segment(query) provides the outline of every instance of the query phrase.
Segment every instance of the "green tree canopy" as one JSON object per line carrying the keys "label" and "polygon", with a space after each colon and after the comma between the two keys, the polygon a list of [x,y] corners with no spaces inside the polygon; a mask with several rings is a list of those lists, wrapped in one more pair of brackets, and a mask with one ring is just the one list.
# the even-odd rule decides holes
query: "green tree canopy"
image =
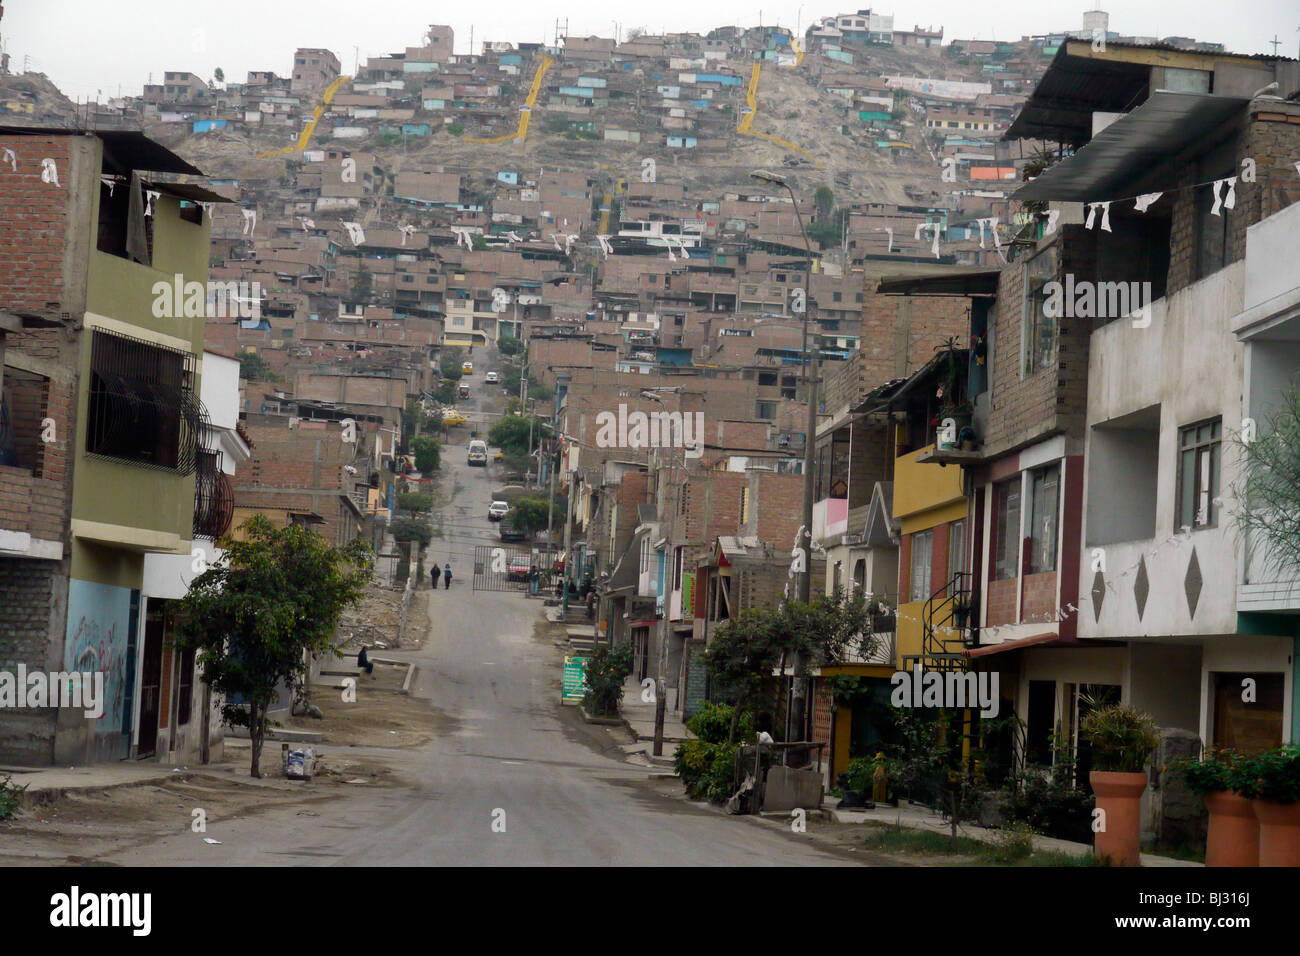
{"label": "green tree canopy", "polygon": [[542,439],[551,435],[550,426],[544,422],[526,417],[510,415],[500,419],[489,428],[487,441],[493,446],[499,448],[507,455],[526,455],[529,450],[530,424],[532,427],[532,442],[534,449]]}
{"label": "green tree canopy", "polygon": [[1246,430],[1232,437],[1240,453],[1243,478],[1235,491],[1237,507],[1234,517],[1239,528],[1250,535],[1266,556],[1265,565],[1280,576],[1291,575],[1300,569],[1300,375],[1283,391],[1276,405],[1263,421],[1243,423]]}
{"label": "green tree canopy", "polygon": [[240,376],[250,381],[282,381],[282,377],[273,371],[265,359],[255,352],[249,351],[241,351],[237,356],[241,369]]}
{"label": "green tree canopy", "polygon": [[825,185],[821,185],[815,190],[814,199],[818,220],[828,218],[834,210],[834,193],[832,189]]}
{"label": "green tree canopy", "polygon": [[426,520],[415,518],[395,518],[390,525],[390,531],[397,542],[418,541],[421,547],[427,546],[433,537],[433,530]]}
{"label": "green tree canopy", "polygon": [[711,679],[723,694],[732,698],[735,706],[731,742],[741,715],[751,706],[783,655],[796,655],[802,668],[813,662],[830,665],[841,659],[846,649],[858,644],[865,655],[871,653],[874,641],[870,634],[868,600],[859,590],[847,592],[839,588],[833,595],[817,595],[810,604],[795,602],[782,604],[778,609],[749,609],[719,625],[705,654],[706,665]]}
{"label": "green tree canopy", "polygon": [[361,599],[370,576],[374,556],[360,538],[337,550],[318,533],[296,524],[277,529],[265,515],[256,514],[241,526],[244,538],[223,540],[224,555],[195,578],[180,605],[177,645],[194,649],[205,682],[226,699],[222,717],[233,726],[248,726],[252,745],[251,775],[257,777],[267,721],[267,711],[281,685],[295,691],[305,683],[311,659],[335,650],[334,633],[341,610]]}
{"label": "green tree canopy", "polygon": [[441,446],[438,440],[430,436],[418,436],[412,442],[412,450],[415,457],[416,469],[424,475],[428,475],[437,472],[440,467],[440,460]]}
{"label": "green tree canopy", "polygon": [[[507,517],[514,526],[525,533],[531,535],[547,526],[548,500],[538,497],[522,497],[515,500]],[[557,517],[559,513],[557,508]]]}
{"label": "green tree canopy", "polygon": [[434,498],[433,494],[416,492],[397,495],[397,510],[409,512],[413,516],[418,512],[428,512],[433,510],[434,504]]}

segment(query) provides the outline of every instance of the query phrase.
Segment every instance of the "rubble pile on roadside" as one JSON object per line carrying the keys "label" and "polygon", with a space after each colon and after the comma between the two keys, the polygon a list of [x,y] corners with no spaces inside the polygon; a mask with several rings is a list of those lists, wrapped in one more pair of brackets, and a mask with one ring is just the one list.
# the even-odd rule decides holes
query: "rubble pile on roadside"
{"label": "rubble pile on roadside", "polygon": [[340,617],[338,629],[338,646],[345,648],[358,647],[362,642],[371,647],[382,645],[389,647],[398,647],[398,630],[401,614],[402,591],[394,591],[372,584],[360,602],[344,611]]}

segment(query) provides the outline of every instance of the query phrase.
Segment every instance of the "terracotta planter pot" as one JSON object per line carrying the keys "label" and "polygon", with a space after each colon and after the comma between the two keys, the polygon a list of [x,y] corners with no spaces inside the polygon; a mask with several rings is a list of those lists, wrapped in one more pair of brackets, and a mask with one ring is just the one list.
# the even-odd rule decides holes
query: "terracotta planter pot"
{"label": "terracotta planter pot", "polygon": [[1206,850],[1206,867],[1255,867],[1260,865],[1260,825],[1256,818],[1252,801],[1231,791],[1215,791],[1205,795],[1204,801],[1210,816]]}
{"label": "terracotta planter pot", "polygon": [[1259,867],[1300,867],[1300,803],[1285,804],[1263,799],[1254,799],[1253,804],[1254,813],[1259,823]]}
{"label": "terracotta planter pot", "polygon": [[1096,805],[1105,812],[1105,829],[1095,833],[1094,854],[1099,858],[1108,858],[1112,866],[1140,866],[1140,814],[1141,798],[1147,786],[1147,775],[1143,773],[1090,771],[1090,783],[1096,797]]}

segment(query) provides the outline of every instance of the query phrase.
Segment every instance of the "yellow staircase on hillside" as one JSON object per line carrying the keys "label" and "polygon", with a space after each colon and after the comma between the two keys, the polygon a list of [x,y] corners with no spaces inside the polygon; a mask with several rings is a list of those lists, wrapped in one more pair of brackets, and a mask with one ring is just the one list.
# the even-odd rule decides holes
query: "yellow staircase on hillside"
{"label": "yellow staircase on hillside", "polygon": [[518,126],[515,132],[501,136],[488,138],[464,137],[464,142],[480,144],[497,144],[513,140],[521,142],[526,138],[530,122],[531,113],[541,89],[544,78],[549,69],[556,62],[553,58],[543,55],[536,71],[524,104],[520,109],[520,117]]}
{"label": "yellow staircase on hillside", "polygon": [[322,102],[315,110],[311,119],[302,130],[295,145],[272,151],[256,154],[258,159],[272,158],[291,154],[305,150],[325,109],[331,102],[341,85],[352,78],[348,76],[339,76],[326,90],[322,98]]}
{"label": "yellow staircase on hillside", "polygon": [[758,111],[757,94],[762,61],[755,60],[746,94],[748,110],[743,113],[737,127],[737,132],[741,135],[763,139],[804,156],[819,167],[824,166],[816,157],[806,150],[780,137],[752,130],[753,121]]}

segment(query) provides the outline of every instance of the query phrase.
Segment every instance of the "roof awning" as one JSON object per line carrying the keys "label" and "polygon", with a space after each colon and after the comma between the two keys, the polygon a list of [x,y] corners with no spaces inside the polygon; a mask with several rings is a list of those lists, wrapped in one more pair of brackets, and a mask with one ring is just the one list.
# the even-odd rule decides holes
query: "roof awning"
{"label": "roof awning", "polygon": [[[1103,201],[1133,195],[1134,185],[1139,183],[1143,192],[1169,191],[1179,186],[1184,169],[1167,161],[1198,141],[1204,141],[1209,133],[1249,106],[1250,98],[1163,91],[1156,91],[1145,103],[1111,123],[1074,155],[1051,167],[1011,196],[1018,201]],[[1159,175],[1151,177],[1148,171],[1159,168]]]}
{"label": "roof awning", "polygon": [[880,279],[876,291],[881,294],[898,295],[996,296],[1001,269],[969,268],[950,268],[911,275],[897,275],[885,276]]}
{"label": "roof awning", "polygon": [[194,202],[219,203],[232,203],[236,201],[201,185],[189,183],[178,183],[153,180],[142,180],[142,184],[150,189],[156,190]]}
{"label": "roof awning", "polygon": [[82,131],[70,128],[50,127],[29,127],[0,125],[0,133],[7,135],[71,136],[84,135],[95,136],[103,142],[106,161],[123,173],[138,170],[204,176],[203,172],[166,147],[137,130],[98,130]]}
{"label": "roof awning", "polygon": [[1046,632],[1016,640],[964,650],[963,655],[968,659],[984,657],[1006,652],[1019,650],[1034,646],[1059,645],[1077,645],[1081,643],[1075,639],[1063,638],[1056,632]]}

